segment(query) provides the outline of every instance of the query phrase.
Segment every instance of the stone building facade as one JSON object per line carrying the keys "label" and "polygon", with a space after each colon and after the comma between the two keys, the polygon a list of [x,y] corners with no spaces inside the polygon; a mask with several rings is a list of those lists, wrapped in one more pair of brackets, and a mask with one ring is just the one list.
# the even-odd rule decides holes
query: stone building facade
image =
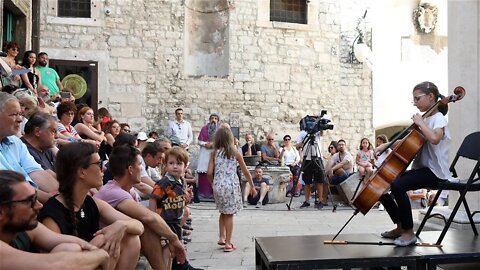
{"label": "stone building facade", "polygon": [[336,128],[328,132],[324,143],[342,137],[351,143],[352,151],[362,137],[372,137],[374,133],[372,125],[372,88],[371,71],[362,64],[350,62],[349,53],[356,34],[355,27],[358,19],[368,7],[369,0],[340,1],[332,0],[308,1],[308,18],[307,25],[269,21],[269,0],[168,0],[140,0],[136,1],[118,0],[91,1],[91,18],[63,18],[57,16],[57,0],[48,0],[41,3],[40,18],[40,50],[48,52],[52,59],[98,61],[98,107],[107,107],[118,120],[128,122],[134,130],[156,130],[162,132],[177,107],[182,107],[192,125],[195,138],[211,112],[219,112],[222,120],[240,128],[240,136],[251,130],[260,141],[264,139],[266,132],[274,131],[280,139],[286,132],[295,137],[298,132],[298,121],[306,115],[319,115],[321,110],[327,110]]}

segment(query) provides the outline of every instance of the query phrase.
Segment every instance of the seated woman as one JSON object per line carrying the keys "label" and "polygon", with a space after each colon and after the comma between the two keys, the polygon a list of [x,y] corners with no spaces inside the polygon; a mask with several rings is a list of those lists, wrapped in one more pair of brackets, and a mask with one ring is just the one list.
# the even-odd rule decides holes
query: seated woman
{"label": "seated woman", "polygon": [[[119,212],[103,201],[93,198],[88,194],[90,189],[102,187],[102,177],[101,160],[94,145],[87,143],[71,143],[62,147],[57,154],[56,167],[57,178],[59,182],[59,194],[49,199],[40,211],[38,218],[42,223],[54,232],[77,236],[108,252],[110,256],[109,269],[134,269],[138,259],[140,248],[139,236],[143,233],[144,228],[142,223]],[[99,229],[101,224],[103,228]]]}
{"label": "seated woman", "polygon": [[75,126],[77,132],[81,138],[94,141],[99,147],[99,154],[102,160],[107,160],[108,158],[106,154],[106,142],[105,133],[100,129],[99,125],[95,126],[95,119],[93,109],[87,106],[85,106],[79,109],[77,118],[78,122]]}
{"label": "seated woman", "polygon": [[76,141],[87,142],[93,144],[99,147],[100,144],[96,141],[92,140],[88,140],[82,139],[75,129],[71,124],[74,118],[76,110],[76,105],[72,102],[63,102],[58,105],[57,110],[57,116],[59,120],[57,124],[57,136],[58,134],[57,144],[61,146],[65,145],[72,142],[78,142]]}
{"label": "seated woman", "polygon": [[115,120],[111,120],[106,123],[105,124],[103,130],[105,134],[106,142],[106,154],[109,155],[115,142],[115,138],[120,134],[121,130],[119,122]]}
{"label": "seated woman", "polygon": [[105,133],[98,128],[98,126],[94,126],[95,121],[93,109],[87,106],[81,108],[78,112],[78,118],[77,116],[78,123],[74,126],[80,136],[85,139],[89,139],[97,141],[100,143],[106,140]]}

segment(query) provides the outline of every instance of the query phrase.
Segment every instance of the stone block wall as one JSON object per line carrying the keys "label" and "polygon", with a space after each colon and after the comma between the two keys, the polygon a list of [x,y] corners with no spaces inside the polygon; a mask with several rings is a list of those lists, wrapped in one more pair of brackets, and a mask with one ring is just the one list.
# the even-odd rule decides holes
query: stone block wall
{"label": "stone block wall", "polygon": [[[340,1],[330,0],[309,1],[309,11],[316,10],[314,27],[260,22],[258,10],[268,8],[268,1],[260,0],[229,1],[228,24],[229,63],[227,76],[187,76],[185,72],[185,49],[190,40],[185,40],[186,10],[185,1],[178,0],[160,1],[148,0],[128,1],[124,0],[92,1],[92,19],[82,20],[55,18],[55,0],[49,0],[42,4],[41,31],[41,50],[52,51],[57,59],[72,59],[72,50],[76,60],[88,59],[99,61],[99,71],[104,73],[99,78],[99,99],[120,121],[128,121],[134,130],[156,130],[162,132],[177,107],[182,107],[193,127],[195,139],[211,112],[219,112],[221,120],[228,122],[230,113],[239,113],[241,137],[248,131],[253,131],[258,140],[264,140],[266,132],[273,131],[278,134],[277,139],[288,133],[295,138],[298,133],[298,122],[306,115],[320,114],[321,109],[327,110],[335,124],[335,129],[326,133],[325,145],[332,139],[343,138],[350,142],[351,149],[356,148],[361,137],[373,137],[371,71],[362,65],[349,63],[348,56],[352,42],[356,35],[355,28],[356,21],[368,6],[369,0]],[[106,7],[112,11],[110,15],[105,14]],[[202,1],[186,1],[194,5]]]}

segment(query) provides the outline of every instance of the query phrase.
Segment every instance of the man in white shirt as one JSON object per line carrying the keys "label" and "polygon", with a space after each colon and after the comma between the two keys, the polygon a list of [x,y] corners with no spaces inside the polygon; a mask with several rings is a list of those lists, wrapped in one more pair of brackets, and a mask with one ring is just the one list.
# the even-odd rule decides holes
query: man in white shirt
{"label": "man in white shirt", "polygon": [[171,140],[173,145],[177,144],[187,150],[189,146],[193,140],[193,135],[192,131],[191,124],[184,119],[184,114],[182,108],[177,108],[175,111],[175,121],[169,121],[168,125],[165,131],[165,135]]}

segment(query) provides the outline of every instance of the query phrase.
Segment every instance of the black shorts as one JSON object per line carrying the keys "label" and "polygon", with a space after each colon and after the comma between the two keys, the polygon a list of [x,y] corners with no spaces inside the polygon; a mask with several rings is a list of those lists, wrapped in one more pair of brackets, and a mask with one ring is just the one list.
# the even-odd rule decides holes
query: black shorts
{"label": "black shorts", "polygon": [[303,173],[302,179],[304,183],[309,185],[313,183],[314,182],[318,184],[323,183],[327,183],[327,180],[325,176],[323,163],[321,159],[315,158],[317,159],[311,160],[305,160],[303,161],[304,163],[302,167]]}
{"label": "black shorts", "polygon": [[[248,203],[251,205],[256,205],[258,202],[260,198],[260,193],[261,192],[257,191],[257,195],[254,197],[251,195],[250,194],[247,198]],[[269,201],[268,195],[268,191],[264,198],[262,202],[262,205],[266,205]]]}

